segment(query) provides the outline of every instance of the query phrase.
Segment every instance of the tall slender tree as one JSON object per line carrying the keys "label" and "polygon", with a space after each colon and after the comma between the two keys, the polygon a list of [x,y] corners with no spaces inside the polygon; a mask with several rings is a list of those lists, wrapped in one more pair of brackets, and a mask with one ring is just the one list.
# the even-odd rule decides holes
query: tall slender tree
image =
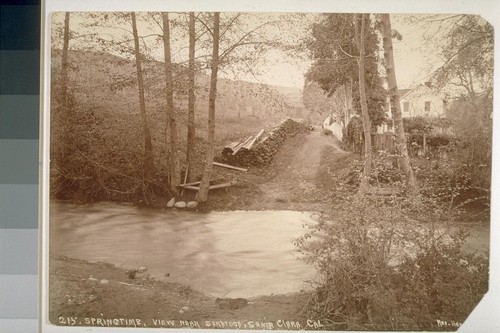
{"label": "tall slender tree", "polygon": [[371,173],[372,163],[371,134],[371,121],[368,112],[368,108],[366,96],[365,81],[365,39],[367,32],[367,20],[369,20],[369,14],[360,14],[354,16],[355,24],[355,38],[359,53],[358,64],[358,78],[360,100],[364,135],[364,148],[365,152],[364,157],[364,168],[359,189],[359,193],[362,194],[366,192],[369,184],[369,178]]}
{"label": "tall slender tree", "polygon": [[206,158],[202,181],[200,185],[198,196],[198,201],[205,202],[208,198],[209,185],[213,167],[215,134],[215,106],[217,90],[217,83],[219,59],[220,17],[220,13],[216,12],[213,16],[213,27],[212,31],[213,39],[213,43],[211,67],[211,76],[209,94],[208,130]]}
{"label": "tall slender tree", "polygon": [[178,150],[179,143],[178,142],[178,133],[174,109],[173,86],[172,61],[171,57],[170,34],[170,25],[169,16],[167,12],[162,13],[163,33],[164,55],[164,65],[166,89],[165,91],[166,99],[166,111],[170,132],[170,170],[169,169],[170,177],[170,188],[173,193],[177,193],[180,182],[180,164]]}
{"label": "tall slender tree", "polygon": [[386,71],[390,104],[393,115],[396,138],[396,144],[398,151],[398,157],[399,163],[405,175],[410,192],[414,195],[418,193],[418,186],[411,164],[407,146],[407,142],[404,129],[397,82],[395,71],[395,66],[393,54],[392,33],[391,23],[389,14],[382,14],[382,29],[383,37],[384,59]]}
{"label": "tall slender tree", "polygon": [[188,72],[188,113],[187,136],[186,158],[188,169],[185,171],[188,172],[188,181],[190,182],[194,181],[195,171],[194,173],[195,163],[195,87],[195,49],[196,45],[195,16],[195,12],[189,12],[189,49]]}
{"label": "tall slender tree", "polygon": [[134,51],[137,74],[137,81],[139,98],[140,110],[143,125],[144,147],[144,160],[143,165],[145,178],[147,178],[154,172],[154,159],[151,135],[146,113],[145,97],[144,88],[144,84],[141,60],[142,56],[140,50],[139,37],[137,29],[136,15],[135,12],[131,12],[130,15],[132,25],[134,44]]}
{"label": "tall slender tree", "polygon": [[61,72],[61,79],[60,77],[61,85],[61,98],[63,105],[64,112],[71,112],[71,110],[68,110],[68,98],[67,94],[68,86],[68,74],[69,62],[68,58],[69,42],[69,29],[70,13],[66,11],[65,16],[64,22],[63,45],[62,53]]}

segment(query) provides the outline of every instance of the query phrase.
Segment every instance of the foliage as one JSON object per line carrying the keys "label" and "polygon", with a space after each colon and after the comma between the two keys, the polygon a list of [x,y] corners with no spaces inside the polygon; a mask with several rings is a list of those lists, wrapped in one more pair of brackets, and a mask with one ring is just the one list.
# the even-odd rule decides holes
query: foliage
{"label": "foliage", "polygon": [[[462,97],[452,103],[449,110],[448,116],[453,124],[453,130],[458,139],[456,147],[453,152],[453,157],[469,170],[472,177],[472,182],[477,186],[489,189],[491,185],[492,141],[492,118],[490,117],[493,103],[490,98],[485,97],[478,99],[474,105],[470,98]],[[477,113],[476,105],[481,111]]]}
{"label": "foliage", "polygon": [[403,118],[403,122],[404,128],[406,133],[415,134],[413,133],[425,134],[429,134],[440,130],[449,128],[452,124],[451,119],[443,118],[436,118],[414,117],[407,117]]}
{"label": "foliage", "polygon": [[493,26],[479,16],[475,15],[457,15],[448,23],[451,27],[448,31],[445,36],[444,42],[439,43],[441,59],[445,59],[445,63],[435,74],[434,79],[440,89],[449,84],[460,88],[462,92],[467,94],[473,100],[478,97],[485,96],[488,98],[491,96],[493,87]]}
{"label": "foliage", "polygon": [[411,134],[415,133],[424,134],[428,134],[430,133],[432,129],[432,125],[430,122],[430,120],[422,117],[411,117],[409,118],[403,118],[403,125],[406,133],[410,133]]}
{"label": "foliage", "polygon": [[339,96],[333,95],[328,96],[325,91],[321,89],[317,83],[313,82],[309,82],[304,84],[303,92],[302,97],[303,103],[305,107],[309,112],[311,116],[318,120],[322,121],[329,115],[335,113],[342,118],[342,115],[338,115],[339,110],[342,110],[343,106],[343,100],[340,100]]}
{"label": "foliage", "polygon": [[[168,189],[170,167],[169,163],[167,119],[164,112],[166,106],[163,62],[154,60],[156,49],[162,45],[162,31],[158,28],[159,13],[137,13],[140,55],[144,82],[145,102],[148,112],[146,120],[140,118],[137,88],[137,68],[132,60],[134,51],[129,13],[74,13],[78,20],[73,20],[69,56],[69,77],[68,84],[74,116],[61,111],[59,96],[55,92],[51,97],[51,156],[52,162],[51,192],[56,198],[83,201],[113,200],[156,205],[172,195]],[[292,92],[292,98],[278,87],[243,81],[226,80],[218,87],[217,110],[217,127],[223,127],[227,130],[216,137],[216,151],[232,137],[253,134],[267,122],[281,118],[292,109],[289,102],[299,92]],[[224,58],[221,63],[226,70],[237,66],[236,61],[254,68],[259,59],[255,57],[270,46],[270,36],[264,36],[262,28],[278,24],[279,18],[264,15],[257,20],[258,16],[235,13],[225,15],[221,23],[224,30]],[[213,44],[204,24],[213,18],[208,14],[201,13],[197,18],[196,94],[197,92],[195,154],[200,157],[208,149],[202,138],[206,133],[209,78],[205,72],[209,58],[207,50]],[[174,52],[173,69],[174,111],[179,124],[181,144],[185,145],[187,117],[185,111],[187,104],[187,66],[182,57],[185,52]],[[64,13],[55,13],[52,46],[52,92],[60,90],[61,47],[62,29],[60,22],[64,17]],[[149,175],[144,175],[142,127],[144,123],[150,128],[156,170]],[[186,42],[181,38],[187,31],[183,14],[172,14],[172,29],[176,47]],[[234,100],[240,103],[242,108],[262,111],[255,115],[255,123],[242,113],[238,124],[234,123],[236,111],[231,109]],[[202,159],[198,159],[189,169],[201,170]],[[246,98],[234,98],[238,91]],[[185,152],[181,149],[180,156],[183,163]]]}
{"label": "foliage", "polygon": [[[76,111],[74,96],[71,90],[68,93],[68,103],[65,109],[61,98],[58,94],[52,94],[53,106],[51,136],[52,134],[51,155],[52,165],[51,192],[56,198],[63,199],[67,199],[73,196],[85,200],[97,195],[98,189],[95,185],[95,179],[90,175],[95,174],[94,166],[82,157],[88,154],[98,145],[102,142],[102,133],[98,127],[102,120],[94,113],[90,112],[86,114]],[[71,111],[72,117],[61,113]],[[52,84],[53,91],[58,91],[55,84]]]}
{"label": "foliage", "polygon": [[[381,330],[434,330],[438,328],[436,319],[463,322],[487,290],[488,274],[488,261],[479,255],[463,253],[462,247],[467,237],[466,230],[454,231],[427,221],[437,221],[444,218],[450,219],[450,214],[437,203],[426,203],[417,207],[408,199],[399,200],[394,198],[383,201],[356,196],[348,198],[335,207],[329,215],[325,215],[310,232],[298,240],[297,244],[309,263],[314,264],[319,273],[319,279],[313,282],[315,287],[314,292],[305,310],[310,317],[319,318],[331,329],[354,330],[358,329]],[[415,215],[419,220],[409,218]]]}
{"label": "foliage", "polygon": [[363,126],[362,121],[360,117],[354,117],[353,116],[347,125],[346,131],[346,135],[343,136],[343,141],[348,144],[353,144],[356,146],[361,145],[363,141],[362,142],[363,134]]}
{"label": "foliage", "polygon": [[[382,152],[373,156],[371,175],[369,175],[369,184],[374,187],[382,187],[388,185],[392,187],[399,187],[404,188],[402,181],[404,178],[402,172],[394,162],[395,161],[394,156]],[[360,182],[360,179],[364,164],[362,160],[353,160],[348,167],[348,172],[344,175],[343,179],[338,179],[337,182],[340,187],[347,187],[351,189],[350,194],[354,193]]]}
{"label": "foliage", "polygon": [[[448,146],[454,139],[454,137],[447,134],[441,134],[438,133],[426,135],[426,142],[428,146],[436,148],[441,147]],[[408,136],[408,144],[412,145],[415,144],[422,146],[423,142],[424,133],[413,133]]]}
{"label": "foliage", "polygon": [[450,159],[437,161],[423,167],[417,168],[417,176],[421,184],[421,193],[428,198],[448,205],[449,209],[456,209],[470,205],[489,208],[490,196],[490,187],[481,186],[475,182],[476,175],[472,173],[470,167],[453,158]]}
{"label": "foliage", "polygon": [[[335,14],[323,14],[321,22],[313,24],[312,37],[308,44],[313,59],[313,63],[306,75],[306,80],[318,83],[327,94],[332,94],[343,85],[352,80],[354,89],[353,94],[353,106],[357,113],[361,112],[358,84],[358,68],[356,59],[359,53],[354,42],[355,36],[353,14]],[[378,70],[378,39],[375,28],[371,26],[368,34],[365,38],[365,52],[366,56],[365,67],[365,80],[368,108],[372,125],[376,126],[382,122],[385,116],[386,91],[383,86],[383,82]]]}

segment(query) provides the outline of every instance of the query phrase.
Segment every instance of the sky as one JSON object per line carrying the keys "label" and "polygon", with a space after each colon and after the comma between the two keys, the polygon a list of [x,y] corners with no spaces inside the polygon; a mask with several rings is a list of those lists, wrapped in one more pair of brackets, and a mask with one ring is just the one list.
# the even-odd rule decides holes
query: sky
{"label": "sky", "polygon": [[[429,50],[423,46],[423,41],[424,31],[419,27],[410,25],[404,22],[404,15],[400,15],[392,18],[392,28],[399,31],[404,37],[401,41],[393,39],[394,55],[397,80],[400,88],[408,88],[418,83],[425,81],[434,68],[442,62]],[[263,81],[272,83],[278,85],[290,86],[302,88],[304,84],[304,74],[310,66],[310,61],[295,59],[287,57],[284,53],[277,51],[273,56],[265,73],[262,77]]]}
{"label": "sky", "polygon": [[[241,0],[237,2],[231,2],[223,0],[213,0],[209,1],[195,0],[186,1],[176,0],[145,0],[141,1],[127,0],[108,0],[104,2],[97,0],[88,0],[84,2],[73,0],[48,0],[46,4],[46,11],[109,11],[160,11],[183,12],[191,10],[208,11],[220,10],[230,12],[240,11],[251,12],[263,12],[267,11],[280,12],[379,12],[387,11],[391,13],[392,26],[404,36],[402,41],[393,40],[397,80],[400,88],[408,88],[427,80],[430,73],[442,62],[432,53],[436,51],[433,47],[425,47],[422,43],[423,30],[406,22],[399,13],[421,13],[425,14],[438,13],[479,13],[492,22],[496,22],[495,12],[498,12],[495,0],[479,0],[473,3],[458,3],[452,0],[437,0],[431,1],[423,0],[411,2],[404,1],[396,2],[389,0],[359,0],[354,2],[347,0],[311,0],[306,2],[299,0]],[[274,51],[268,56],[267,65],[261,68],[262,75],[256,77],[242,74],[236,78],[278,85],[302,88],[304,81],[304,74],[308,69],[310,62],[302,60],[293,59],[278,51]],[[293,33],[300,33],[300,29],[305,30],[299,23]],[[282,34],[286,34],[290,26],[282,30]],[[222,73],[222,77],[231,78],[231,75]]]}
{"label": "sky", "polygon": [[[403,36],[402,41],[394,40],[394,53],[397,78],[400,88],[407,88],[418,82],[424,80],[434,66],[437,60],[428,49],[424,48],[422,43],[423,31],[418,27],[410,25],[404,22],[404,16],[400,15],[392,18],[393,28],[399,31]],[[260,69],[261,75],[254,76],[249,74],[241,73],[236,76],[226,73],[222,73],[222,77],[255,81],[276,85],[302,88],[304,84],[304,75],[311,63],[309,59],[291,57],[281,51],[274,49],[267,53],[266,59]],[[302,38],[308,33],[306,21],[300,25],[284,27],[282,31],[269,33],[276,35],[286,36],[285,38]],[[77,15],[72,15],[70,21],[72,30],[78,29],[83,33],[81,25],[84,21]],[[54,25],[61,25],[63,21],[63,13],[57,13],[52,16]],[[178,42],[178,48],[185,47],[187,36],[180,36]],[[163,48],[159,47],[152,53],[161,59],[163,55]],[[147,34],[151,32],[151,28],[139,27],[140,33]],[[118,37],[123,32],[119,29],[111,33],[116,33]],[[186,49],[178,54],[186,55]],[[174,40],[173,50],[175,54],[176,46]],[[279,27],[273,27],[266,30],[279,29]],[[158,29],[155,33],[162,33]],[[76,43],[72,41],[72,48]],[[108,28],[106,33],[111,32]]]}

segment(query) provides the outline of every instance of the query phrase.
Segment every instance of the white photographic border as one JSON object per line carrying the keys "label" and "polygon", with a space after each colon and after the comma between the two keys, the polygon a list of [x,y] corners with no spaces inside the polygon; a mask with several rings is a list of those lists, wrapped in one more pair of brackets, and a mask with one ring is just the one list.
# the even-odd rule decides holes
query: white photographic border
{"label": "white photographic border", "polygon": [[[456,13],[479,14],[495,26],[495,68],[494,77],[495,83],[500,82],[498,48],[500,44],[499,22],[500,2],[493,0],[462,1],[446,0],[397,1],[393,0],[329,0],[240,0],[236,1],[220,0],[89,0],[82,1],[67,0],[42,0],[41,97],[41,134],[40,159],[42,166],[40,173],[40,187],[39,222],[40,238],[39,261],[39,313],[40,331],[44,333],[63,332],[158,332],[175,331],[176,329],[145,328],[135,328],[72,327],[51,325],[48,320],[48,272],[49,248],[48,244],[49,162],[49,138],[50,126],[49,113],[50,91],[50,16],[52,12],[61,11],[215,11],[286,12],[356,12],[379,13],[385,12],[394,13]],[[493,134],[492,193],[490,239],[490,266],[489,291],[469,317],[460,328],[458,332],[487,332],[500,331],[500,317],[497,312],[500,307],[500,285],[496,282],[500,281],[500,250],[499,246],[500,230],[498,225],[500,216],[499,196],[500,174],[500,160],[499,156],[500,138],[499,130],[500,126],[498,117],[493,117]],[[499,84],[494,84],[494,110],[500,107]]]}

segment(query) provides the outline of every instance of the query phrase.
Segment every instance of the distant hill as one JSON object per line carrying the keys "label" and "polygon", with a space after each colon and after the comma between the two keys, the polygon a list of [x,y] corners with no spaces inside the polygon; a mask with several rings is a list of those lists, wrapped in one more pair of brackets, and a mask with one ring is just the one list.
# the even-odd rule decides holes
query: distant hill
{"label": "distant hill", "polygon": [[[111,112],[138,112],[138,97],[136,85],[136,70],[134,61],[123,58],[103,52],[79,51],[73,51],[69,52],[70,66],[70,89],[73,93],[79,105],[90,109]],[[265,117],[270,114],[291,114],[298,108],[302,108],[302,92],[299,88],[275,86],[237,80],[219,79],[218,87],[217,110],[219,115],[225,117],[239,117],[246,116]],[[163,63],[150,60],[143,60],[143,67],[146,90],[147,107],[153,111],[164,107],[164,74]],[[181,66],[174,66],[175,104],[180,109],[187,108],[187,77],[186,68]],[[198,72],[196,79],[197,93],[197,111],[205,112],[208,102],[209,74]],[[58,86],[61,57],[61,50],[52,50],[52,86],[54,90]]]}
{"label": "distant hill", "polygon": [[304,107],[302,97],[302,89],[291,87],[279,86],[273,85],[271,87],[280,93],[284,97],[288,104],[294,107],[302,108]]}

